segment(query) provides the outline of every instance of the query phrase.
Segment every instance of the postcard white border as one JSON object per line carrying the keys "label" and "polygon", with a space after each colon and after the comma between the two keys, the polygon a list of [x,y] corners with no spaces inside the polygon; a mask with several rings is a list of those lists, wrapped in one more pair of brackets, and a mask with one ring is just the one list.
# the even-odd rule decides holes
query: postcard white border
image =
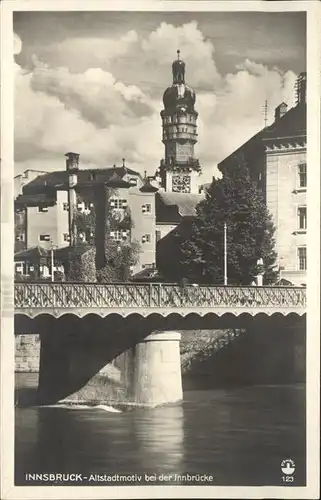
{"label": "postcard white border", "polygon": [[[1,199],[1,426],[1,497],[5,499],[55,499],[72,498],[76,499],[95,498],[99,499],[112,498],[282,498],[319,498],[319,433],[320,425],[319,406],[320,384],[320,285],[319,281],[320,271],[320,83],[321,39],[321,4],[317,1],[276,2],[238,1],[192,1],[82,0],[3,0],[1,4]],[[13,31],[12,12],[23,11],[123,11],[215,11],[219,12],[248,11],[283,12],[283,11],[307,11],[308,135],[307,161],[309,165],[308,190],[309,227],[308,232],[308,269],[307,362],[307,487],[270,486],[250,487],[196,486],[102,486],[93,488],[89,486],[31,486],[13,487],[14,431],[14,380],[13,283],[13,172],[14,168],[13,151]]]}

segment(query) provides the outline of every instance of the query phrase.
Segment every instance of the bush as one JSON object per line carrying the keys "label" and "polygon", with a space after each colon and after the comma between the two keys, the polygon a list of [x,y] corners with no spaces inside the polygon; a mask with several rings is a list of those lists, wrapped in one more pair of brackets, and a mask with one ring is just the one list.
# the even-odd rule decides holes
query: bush
{"label": "bush", "polygon": [[61,271],[54,271],[54,281],[65,281],[65,274]]}
{"label": "bush", "polygon": [[92,282],[96,281],[95,255],[95,249],[91,248],[86,252],[82,254],[76,254],[75,252],[71,252],[70,265],[68,275],[68,281]]}

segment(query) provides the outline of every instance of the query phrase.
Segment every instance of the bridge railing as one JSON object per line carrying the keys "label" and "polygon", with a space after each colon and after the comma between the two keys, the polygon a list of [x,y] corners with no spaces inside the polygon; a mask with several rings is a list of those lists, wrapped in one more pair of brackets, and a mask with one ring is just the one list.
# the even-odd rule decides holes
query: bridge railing
{"label": "bridge railing", "polygon": [[183,308],[216,308],[220,307],[241,308],[287,308],[294,309],[306,307],[306,289],[301,287],[248,287],[196,285],[188,285],[183,287],[173,284],[154,283],[148,284],[133,284],[129,283],[119,284],[73,283],[28,283],[15,283],[14,288],[15,306],[16,310],[28,308],[87,308]]}

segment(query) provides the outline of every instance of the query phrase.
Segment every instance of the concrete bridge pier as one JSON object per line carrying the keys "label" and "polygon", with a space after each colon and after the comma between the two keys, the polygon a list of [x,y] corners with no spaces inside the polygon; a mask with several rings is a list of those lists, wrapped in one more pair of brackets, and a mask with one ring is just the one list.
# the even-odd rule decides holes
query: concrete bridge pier
{"label": "concrete bridge pier", "polygon": [[175,331],[155,331],[139,341],[135,347],[135,362],[133,388],[133,394],[134,402],[138,405],[153,406],[179,402],[183,400],[181,369],[179,344],[181,338],[181,334]]}

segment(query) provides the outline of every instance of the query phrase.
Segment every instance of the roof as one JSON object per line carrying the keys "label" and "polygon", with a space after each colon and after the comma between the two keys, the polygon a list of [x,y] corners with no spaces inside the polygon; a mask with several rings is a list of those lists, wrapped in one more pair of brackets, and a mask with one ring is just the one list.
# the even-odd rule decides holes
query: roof
{"label": "roof", "polygon": [[[78,185],[85,185],[106,182],[110,181],[113,175],[117,175],[121,179],[127,174],[140,176],[139,173],[126,167],[110,167],[112,168],[81,169],[77,170]],[[47,173],[39,176],[24,186],[23,191],[24,194],[40,191],[44,188],[51,187],[57,189],[66,189],[68,185],[68,179],[69,173],[65,170],[60,170]]]}
{"label": "roof", "polygon": [[21,173],[14,176],[14,180],[15,179],[19,177],[25,177],[26,172],[35,172],[39,174],[39,175],[47,173],[45,172],[47,171],[42,171],[34,169],[26,169],[25,171]]}
{"label": "roof", "polygon": [[36,206],[38,206],[43,203],[44,204],[48,205],[56,203],[54,197],[47,193],[36,193],[34,194],[24,194],[20,195],[16,198],[15,203],[19,205]]}
{"label": "roof", "polygon": [[204,194],[179,193],[158,191],[156,195],[156,215],[157,223],[164,222],[179,222],[184,217],[192,217],[196,215],[196,205],[204,198]]}
{"label": "roof", "polygon": [[49,251],[46,249],[42,247],[38,246],[23,250],[19,252],[15,253],[14,258],[15,261],[30,260],[36,260],[40,258],[41,257],[46,257],[49,255]]}
{"label": "roof", "polygon": [[131,184],[124,180],[122,178],[118,173],[114,172],[113,172],[110,178],[106,183],[107,186],[114,187],[123,187],[127,188],[131,186]]}
{"label": "roof", "polygon": [[289,138],[302,137],[306,136],[306,104],[298,104],[285,113],[282,117],[276,120],[269,126],[261,130],[233,152],[218,164],[219,170],[232,160],[239,153],[246,150],[252,150],[256,148],[262,147],[264,142],[284,138]]}
{"label": "roof", "polygon": [[297,105],[284,114],[284,115],[269,126],[261,131],[262,139],[264,140],[277,138],[302,136],[306,135],[306,105]]}
{"label": "roof", "polygon": [[68,246],[59,248],[54,250],[54,254],[55,258],[64,260],[64,258],[68,260],[70,256],[70,252],[72,252],[73,256],[77,256],[82,255],[95,247],[91,246],[93,245],[85,244],[81,244],[72,247]]}
{"label": "roof", "polygon": [[148,178],[144,180],[144,184],[143,185],[140,189],[141,192],[150,193],[154,193],[158,191],[158,188],[152,185],[150,179]]}
{"label": "roof", "polygon": [[132,276],[131,277],[131,281],[140,282],[157,282],[162,281],[162,278],[158,271],[154,267],[150,267],[142,270]]}

